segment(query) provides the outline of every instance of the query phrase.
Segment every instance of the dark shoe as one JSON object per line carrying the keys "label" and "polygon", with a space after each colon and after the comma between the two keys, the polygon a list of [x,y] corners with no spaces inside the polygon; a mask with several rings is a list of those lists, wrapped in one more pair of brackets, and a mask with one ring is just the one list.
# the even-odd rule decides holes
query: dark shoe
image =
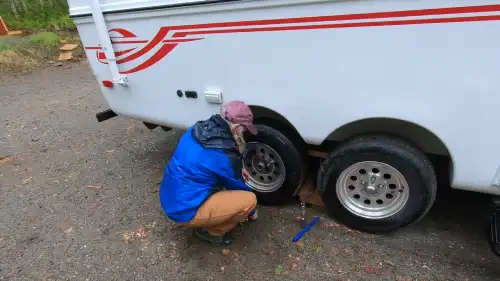
{"label": "dark shoe", "polygon": [[207,230],[203,229],[194,229],[194,234],[199,238],[203,240],[211,243],[215,245],[231,245],[233,241],[233,240],[230,234],[226,233],[225,235],[221,236],[214,236],[209,234]]}

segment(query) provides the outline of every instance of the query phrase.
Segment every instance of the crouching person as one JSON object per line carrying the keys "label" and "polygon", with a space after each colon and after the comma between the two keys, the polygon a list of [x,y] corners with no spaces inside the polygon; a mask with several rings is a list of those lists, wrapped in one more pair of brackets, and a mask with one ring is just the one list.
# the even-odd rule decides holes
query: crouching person
{"label": "crouching person", "polygon": [[257,133],[256,128],[252,125],[253,115],[250,108],[244,103],[240,101],[232,101],[221,108],[221,113],[214,115],[207,120],[197,122],[191,127],[186,132],[181,138],[174,154],[166,168],[160,188],[160,201],[163,209],[167,216],[173,221],[194,229],[196,236],[206,241],[219,245],[232,245],[232,230],[244,221],[257,219],[256,198],[244,181],[248,176],[242,166],[241,154],[245,149],[243,134],[246,130],[253,134]]}

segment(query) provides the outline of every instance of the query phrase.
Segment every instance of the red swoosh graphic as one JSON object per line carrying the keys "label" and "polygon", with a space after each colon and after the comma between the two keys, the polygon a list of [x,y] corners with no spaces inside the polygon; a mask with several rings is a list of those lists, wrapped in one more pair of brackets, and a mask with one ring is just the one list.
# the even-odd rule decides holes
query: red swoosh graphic
{"label": "red swoosh graphic", "polygon": [[164,38],[165,38],[169,31],[169,29],[165,27],[162,27],[154,38],[142,49],[123,59],[119,60],[117,60],[117,64],[125,63],[136,59],[147,53],[160,43],[161,43]]}
{"label": "red swoosh graphic", "polygon": [[123,74],[128,74],[140,71],[151,66],[160,60],[173,50],[177,45],[178,44],[165,44],[150,58],[138,66],[130,70],[121,72]]}
{"label": "red swoosh graphic", "polygon": [[[137,48],[132,48],[130,49],[129,49],[121,51],[116,51],[115,54],[116,57],[126,54],[136,49]],[[102,60],[106,59],[106,56],[104,52],[97,52],[98,56],[98,59]],[[106,64],[108,63],[106,62],[101,62]]]}
{"label": "red swoosh graphic", "polygon": [[124,37],[114,37],[117,38],[127,38],[136,37],[136,35],[129,31],[121,28],[115,28],[108,31],[111,32],[116,32],[122,35]]}

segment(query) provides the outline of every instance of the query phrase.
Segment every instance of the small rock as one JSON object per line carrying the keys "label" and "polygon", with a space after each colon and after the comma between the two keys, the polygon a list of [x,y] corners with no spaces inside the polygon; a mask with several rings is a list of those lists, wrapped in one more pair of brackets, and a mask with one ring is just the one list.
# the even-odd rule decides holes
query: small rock
{"label": "small rock", "polygon": [[6,163],[14,159],[9,155],[5,156],[0,156],[0,164]]}
{"label": "small rock", "polygon": [[26,179],[22,182],[23,185],[26,184],[32,180],[32,177],[30,177]]}
{"label": "small rock", "polygon": [[266,249],[261,250],[265,253],[263,254],[269,255],[274,254],[274,252],[270,250]]}
{"label": "small rock", "polygon": [[77,48],[79,46],[76,44],[65,44],[59,49],[62,51],[71,51]]}
{"label": "small rock", "polygon": [[59,56],[58,60],[61,61],[65,61],[70,60],[74,57],[72,57],[72,53],[70,52],[63,52],[65,53],[60,53]]}
{"label": "small rock", "polygon": [[58,63],[54,63],[53,66],[60,66],[64,65],[60,62],[56,62]]}
{"label": "small rock", "polygon": [[23,32],[21,31],[9,31],[8,34],[10,36],[18,36],[23,35]]}

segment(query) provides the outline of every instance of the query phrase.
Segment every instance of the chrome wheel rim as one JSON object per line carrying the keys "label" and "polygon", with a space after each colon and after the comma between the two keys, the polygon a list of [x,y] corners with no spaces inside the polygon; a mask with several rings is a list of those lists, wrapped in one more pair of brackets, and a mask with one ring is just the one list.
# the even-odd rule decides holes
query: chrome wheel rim
{"label": "chrome wheel rim", "polygon": [[340,202],[348,211],[360,217],[368,219],[382,219],[392,216],[402,210],[409,198],[409,186],[404,176],[395,168],[385,163],[374,161],[363,161],[350,166],[341,173],[336,183],[336,192]]}
{"label": "chrome wheel rim", "polygon": [[284,163],[278,153],[272,148],[266,144],[255,142],[250,142],[246,144],[246,155],[243,161],[243,167],[247,170],[249,177],[247,183],[254,190],[261,192],[273,192],[279,189],[282,185],[286,176]]}

